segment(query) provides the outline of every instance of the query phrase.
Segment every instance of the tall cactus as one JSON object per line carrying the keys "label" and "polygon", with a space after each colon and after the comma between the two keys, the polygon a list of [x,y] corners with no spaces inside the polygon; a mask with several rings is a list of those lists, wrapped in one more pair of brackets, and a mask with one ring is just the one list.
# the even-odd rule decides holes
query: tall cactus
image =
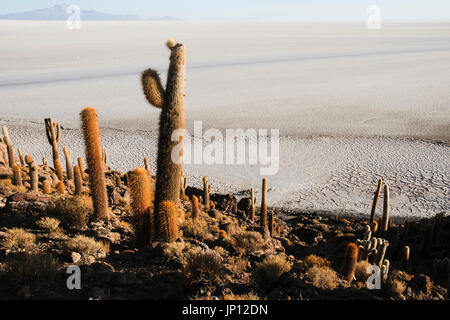
{"label": "tall cactus", "polygon": [[254,221],[255,217],[255,202],[254,189],[252,186],[251,191],[251,201],[250,214],[250,218],[252,222]]}
{"label": "tall cactus", "polygon": [[374,221],[375,220],[377,203],[382,189],[383,181],[382,179],[379,179],[378,186],[376,192],[375,192],[372,206],[370,218],[369,224],[371,225]]}
{"label": "tall cactus", "polygon": [[84,180],[84,172],[83,159],[80,157],[78,157],[77,160],[78,166],[80,171],[81,179]]}
{"label": "tall cactus", "polygon": [[383,211],[380,229],[380,233],[384,235],[387,232],[389,224],[389,216],[390,212],[389,208],[390,196],[389,187],[386,183],[384,186],[384,199]]}
{"label": "tall cactus", "polygon": [[208,211],[210,208],[210,185],[208,181],[208,177],[204,175],[203,180],[203,186],[204,184],[203,191],[203,204],[206,210]]}
{"label": "tall cactus", "polygon": [[131,198],[131,206],[133,210],[134,216],[133,218],[136,232],[136,241],[138,246],[141,247],[148,245],[152,241],[154,224],[153,221],[153,205],[154,195],[150,176],[148,172],[145,168],[139,167],[129,173],[130,182],[129,187]]}
{"label": "tall cactus", "polygon": [[199,209],[199,203],[198,198],[194,195],[193,194],[191,202],[192,206],[192,212],[191,216],[194,220],[195,219],[199,217],[200,210]]}
{"label": "tall cactus", "polygon": [[171,201],[164,201],[160,203],[160,204],[156,218],[158,219],[159,237],[162,240],[166,242],[174,242],[178,237],[178,214],[176,205]]}
{"label": "tall cactus", "polygon": [[[46,118],[45,121],[46,133],[49,144],[52,146],[52,151],[54,168],[56,169],[56,160],[59,159],[58,143],[59,143],[61,136],[60,127],[59,123],[53,122],[52,118]],[[59,180],[63,180],[63,177],[58,176]]]}
{"label": "tall cactus", "polygon": [[268,224],[267,217],[267,179],[265,176],[262,180],[262,196],[261,200],[260,217],[260,226],[264,228],[267,228]]}
{"label": "tall cactus", "polygon": [[31,180],[31,191],[36,192],[38,192],[39,191],[38,186],[38,169],[37,165],[34,164],[34,161],[31,166],[30,176]]}
{"label": "tall cactus", "polygon": [[102,151],[100,141],[100,136],[98,124],[98,117],[95,109],[88,107],[82,110],[81,115],[82,128],[85,145],[85,152],[88,165],[90,185],[93,201],[95,217],[98,219],[109,219],[109,213],[105,179],[104,170],[102,159]]}
{"label": "tall cactus", "polygon": [[71,156],[72,152],[66,147],[64,145],[63,150],[65,155],[66,165],[67,179],[69,180],[73,180],[74,178],[73,168],[72,165]]}
{"label": "tall cactus", "polygon": [[10,168],[13,168],[15,164],[15,162],[14,149],[11,141],[9,135],[8,130],[6,126],[2,126],[2,130],[4,138],[3,139],[3,140],[7,147],[8,159],[8,164]]}
{"label": "tall cactus", "polygon": [[82,186],[82,180],[80,170],[78,165],[76,165],[73,170],[74,172],[74,177],[75,191],[75,195],[81,195],[83,187]]}
{"label": "tall cactus", "polygon": [[156,107],[161,109],[159,128],[156,187],[155,204],[155,209],[159,212],[159,206],[162,201],[171,201],[176,204],[179,202],[182,171],[182,151],[181,147],[176,160],[172,159],[172,152],[175,147],[180,148],[179,143],[183,142],[182,135],[178,141],[172,141],[171,137],[175,130],[185,128],[184,86],[185,82],[186,57],[184,45],[173,40],[168,40],[167,45],[171,52],[166,88],[165,90],[161,83],[158,73],[150,68],[142,73],[142,84],[144,93],[149,103]]}
{"label": "tall cactus", "polygon": [[25,166],[25,163],[23,155],[20,147],[17,149],[18,153],[20,162],[22,166]]}
{"label": "tall cactus", "polygon": [[344,262],[344,264],[342,268],[342,275],[343,273],[345,279],[350,282],[353,281],[354,276],[356,269],[356,265],[359,253],[358,248],[358,246],[354,243],[349,243],[346,248]]}

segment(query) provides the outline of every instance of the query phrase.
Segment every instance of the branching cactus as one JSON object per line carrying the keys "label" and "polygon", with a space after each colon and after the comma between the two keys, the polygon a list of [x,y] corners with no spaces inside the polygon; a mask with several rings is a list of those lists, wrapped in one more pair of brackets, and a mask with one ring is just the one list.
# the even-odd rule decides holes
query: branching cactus
{"label": "branching cactus", "polygon": [[139,167],[128,174],[130,179],[129,183],[131,199],[131,205],[134,215],[133,219],[135,228],[136,240],[138,246],[141,247],[145,246],[151,243],[154,232],[153,231],[154,224],[153,221],[153,205],[154,195],[150,176],[147,170],[141,167]]}
{"label": "branching cactus", "polygon": [[3,138],[3,140],[7,147],[8,159],[8,164],[10,168],[14,168],[13,167],[15,164],[14,148],[10,139],[7,127],[6,126],[2,126]]}
{"label": "branching cactus", "polygon": [[[171,39],[166,43],[171,52],[166,88],[164,89],[161,83],[158,73],[150,68],[142,73],[142,84],[144,93],[149,103],[156,107],[161,109],[159,128],[156,187],[155,204],[155,208],[157,212],[166,212],[162,208],[158,208],[163,201],[170,201],[176,204],[179,202],[180,192],[180,186],[182,174],[182,152],[183,133],[180,131],[185,128],[185,117],[184,94],[186,62],[185,46]],[[178,141],[172,141],[172,134],[178,134]]]}
{"label": "branching cactus", "polygon": [[95,215],[96,219],[102,219],[106,220],[109,219],[108,199],[107,196],[105,179],[100,140],[100,136],[98,124],[98,117],[95,109],[89,107],[82,110],[81,115],[82,128],[85,145],[85,151],[89,173],[90,187],[92,195]]}
{"label": "branching cactus", "polygon": [[18,150],[19,160],[22,166],[25,166],[25,163],[23,155],[20,147],[16,150]]}
{"label": "branching cactus", "polygon": [[158,231],[158,238],[165,242],[174,242],[178,237],[178,211],[176,206],[173,202],[169,201],[163,201],[158,208],[159,210],[156,217],[158,221],[157,225],[159,230]]}
{"label": "branching cactus", "polygon": [[23,185],[22,181],[21,170],[19,166],[18,165],[14,165],[13,168],[13,177],[12,181],[14,185],[18,186],[22,186]]}
{"label": "branching cactus", "polygon": [[369,224],[372,224],[375,220],[376,213],[376,209],[379,197],[382,189],[383,181],[382,179],[379,179],[378,186],[374,196],[372,207]]}
{"label": "branching cactus", "polygon": [[79,166],[75,166],[73,170],[74,172],[74,177],[75,191],[75,195],[81,195],[83,190],[82,184],[82,180],[80,171]]}
{"label": "branching cactus", "polygon": [[384,186],[384,199],[383,212],[380,229],[380,234],[384,235],[387,233],[389,224],[389,206],[390,198],[389,187],[386,183]]}
{"label": "branching cactus", "polygon": [[354,243],[349,243],[346,248],[344,262],[344,264],[342,269],[342,273],[347,281],[352,282],[354,278],[358,256],[358,248],[356,244]]}
{"label": "branching cactus", "polygon": [[203,204],[205,208],[205,209],[207,212],[210,208],[210,185],[208,181],[208,177],[204,175],[203,180]]}
{"label": "branching cactus", "polygon": [[378,249],[378,252],[376,264],[381,268],[382,265],[384,260],[387,248],[389,246],[389,242],[387,240],[379,238],[378,241],[379,241],[377,251]]}
{"label": "branching cactus", "polygon": [[261,200],[260,217],[260,226],[264,228],[267,228],[268,223],[267,218],[267,179],[265,176],[262,180],[262,196]]}
{"label": "branching cactus", "polygon": [[[59,159],[58,143],[59,143],[61,135],[59,122],[57,123],[53,122],[51,118],[46,118],[45,121],[46,133],[49,144],[52,146],[53,162],[55,170],[56,168],[56,160]],[[61,181],[63,179],[58,176],[58,177]]]}
{"label": "branching cactus", "polygon": [[68,180],[73,180],[74,178],[72,163],[71,156],[72,152],[66,147],[63,148],[64,151],[66,163],[66,167],[67,177]]}

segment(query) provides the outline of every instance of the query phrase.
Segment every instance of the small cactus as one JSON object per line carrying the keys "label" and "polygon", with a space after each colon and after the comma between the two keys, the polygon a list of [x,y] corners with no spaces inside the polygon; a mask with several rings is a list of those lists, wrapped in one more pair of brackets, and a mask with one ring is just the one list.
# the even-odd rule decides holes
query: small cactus
{"label": "small cactus", "polygon": [[163,201],[159,206],[156,218],[158,222],[157,224],[158,228],[158,237],[161,241],[168,242],[174,242],[178,237],[178,215],[176,206],[173,202],[169,201]]}
{"label": "small cactus", "polygon": [[203,179],[203,204],[205,208],[206,212],[207,211],[211,208],[209,208],[210,200],[210,187],[207,176],[204,176]]}
{"label": "small cactus", "polygon": [[13,168],[13,176],[12,183],[17,186],[21,186],[23,185],[22,181],[21,170],[19,166],[18,165],[14,165]]}
{"label": "small cactus", "polygon": [[199,213],[200,211],[199,206],[199,202],[198,198],[194,195],[192,197],[191,203],[192,201],[192,218],[195,219],[199,217]]}
{"label": "small cactus", "polygon": [[356,269],[356,265],[358,257],[358,248],[356,244],[354,243],[349,243],[346,248],[344,262],[344,264],[342,268],[342,273],[347,281],[352,282],[354,278],[354,276]]}
{"label": "small cactus", "polygon": [[64,195],[65,193],[65,186],[63,181],[59,181],[57,184],[57,191],[60,195]]}
{"label": "small cactus", "polygon": [[267,179],[265,176],[262,180],[262,195],[261,200],[260,219],[260,226],[264,228],[267,228],[268,224],[267,217]]}
{"label": "small cactus", "polygon": [[63,181],[63,172],[60,160],[59,159],[55,159],[54,162],[55,167],[54,168],[57,176],[60,181]]}
{"label": "small cactus", "polygon": [[19,159],[20,162],[22,166],[25,166],[25,163],[23,155],[20,147],[16,150],[18,151]]}
{"label": "small cactus", "polygon": [[102,161],[102,154],[98,124],[97,114],[95,109],[89,107],[82,110],[81,114],[82,128],[85,145],[85,151],[88,165],[90,185],[93,200],[95,217],[98,219],[102,219],[109,220],[109,215],[108,200],[106,191],[106,187],[103,162]]}
{"label": "small cactus", "polygon": [[73,168],[72,165],[71,156],[72,152],[66,147],[64,145],[63,150],[65,155],[66,165],[67,179],[69,180],[73,180],[74,178]]}
{"label": "small cactus", "polygon": [[81,195],[83,190],[82,184],[82,180],[80,170],[78,165],[76,165],[73,170],[74,172],[74,177],[75,191],[75,195]]}
{"label": "small cactus", "polygon": [[81,179],[84,180],[84,174],[83,159],[80,157],[78,157],[77,160],[78,166],[80,171]]}
{"label": "small cactus", "polygon": [[251,191],[251,198],[250,205],[251,203],[250,210],[250,219],[253,223],[254,222],[255,216],[255,200],[254,189],[252,186]]}
{"label": "small cactus", "polygon": [[4,138],[3,139],[3,140],[7,147],[8,159],[8,164],[10,168],[13,168],[14,164],[15,166],[15,162],[14,149],[12,143],[9,136],[8,130],[6,126],[2,126],[2,130]]}
{"label": "small cactus", "polygon": [[34,192],[38,192],[38,168],[35,164],[34,166],[34,162],[33,161],[31,168],[30,174],[31,182],[31,190]]}
{"label": "small cactus", "polygon": [[152,229],[154,225],[153,218],[153,205],[154,195],[150,176],[147,170],[141,167],[139,167],[129,173],[130,182],[129,187],[131,198],[132,200],[130,204],[133,210],[134,215],[133,219],[135,224],[136,238],[137,245],[141,247],[147,245],[152,241],[153,231]]}
{"label": "small cactus", "polygon": [[48,180],[44,180],[42,183],[42,193],[46,195],[50,194],[51,192],[51,185],[49,181]]}

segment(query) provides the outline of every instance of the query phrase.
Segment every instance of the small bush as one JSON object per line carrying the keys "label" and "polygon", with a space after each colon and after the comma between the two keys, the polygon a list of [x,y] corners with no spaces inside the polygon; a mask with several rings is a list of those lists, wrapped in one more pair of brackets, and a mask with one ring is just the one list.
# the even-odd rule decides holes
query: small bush
{"label": "small bush", "polygon": [[36,223],[39,228],[46,230],[49,233],[54,233],[59,231],[59,226],[60,222],[58,219],[49,217],[43,217],[38,221]]}
{"label": "small bush", "polygon": [[283,274],[291,270],[291,265],[286,261],[284,257],[280,256],[272,256],[267,258],[261,263],[257,263],[255,268],[253,272],[253,278],[257,286],[262,289],[269,290],[275,287],[278,281],[279,277]]}
{"label": "small bush", "polygon": [[35,240],[35,235],[24,230],[20,228],[13,228],[8,230],[7,230],[1,243],[4,248],[12,250],[22,249],[23,250],[28,250],[34,246]]}
{"label": "small bush", "polygon": [[355,275],[356,279],[359,281],[365,282],[371,274],[368,270],[368,269],[371,265],[368,261],[362,260],[358,262],[357,262],[356,266]]}
{"label": "small bush", "polygon": [[73,252],[77,252],[83,255],[87,255],[98,256],[99,252],[108,253],[109,251],[109,245],[105,243],[96,240],[92,238],[82,235],[78,235],[73,238],[66,241],[64,245],[64,249],[69,253]]}
{"label": "small bush", "polygon": [[93,206],[92,199],[87,196],[80,196],[78,197],[63,197],[57,198],[54,202],[52,210],[60,216],[61,222],[64,227],[71,229],[80,230],[84,228],[89,221],[89,217],[93,212]]}
{"label": "small bush", "polygon": [[202,241],[207,240],[211,238],[211,234],[209,232],[208,225],[206,221],[204,219],[200,218],[195,219],[189,218],[190,219],[186,219],[182,226],[183,234],[185,237],[189,237]]}
{"label": "small bush", "polygon": [[323,267],[330,267],[331,265],[330,261],[329,261],[325,258],[320,257],[313,254],[312,254],[308,256],[302,261],[302,266],[306,269],[308,269],[314,266]]}
{"label": "small bush", "polygon": [[327,266],[323,267],[315,265],[307,270],[306,274],[306,278],[315,286],[322,289],[328,289],[333,290],[337,287],[338,283],[338,276],[336,272]]}
{"label": "small bush", "polygon": [[47,283],[56,277],[61,267],[61,262],[49,254],[22,254],[9,259],[6,270],[7,274],[14,280],[20,283],[27,283],[34,282]]}
{"label": "small bush", "polygon": [[240,253],[244,254],[259,251],[263,249],[265,243],[263,238],[259,232],[249,231],[245,231],[234,234],[232,237],[232,243],[234,248]]}
{"label": "small bush", "polygon": [[195,280],[201,280],[214,281],[219,279],[223,273],[223,268],[221,262],[221,257],[215,252],[211,250],[207,251],[202,250],[198,247],[190,250],[186,253],[184,267],[187,279]]}
{"label": "small bush", "polygon": [[230,294],[226,294],[223,296],[223,300],[260,300],[260,299],[258,295],[252,292],[251,292],[247,294],[237,295],[232,293]]}

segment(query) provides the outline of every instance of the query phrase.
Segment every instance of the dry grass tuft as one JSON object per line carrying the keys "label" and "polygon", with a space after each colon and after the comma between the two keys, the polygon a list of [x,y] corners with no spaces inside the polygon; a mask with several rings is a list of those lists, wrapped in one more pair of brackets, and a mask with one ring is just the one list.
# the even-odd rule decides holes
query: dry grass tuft
{"label": "dry grass tuft", "polygon": [[60,197],[55,200],[52,207],[51,211],[60,216],[62,225],[66,228],[71,229],[80,230],[84,228],[88,222],[90,217],[93,213],[93,204],[92,199],[88,196],[79,196],[77,197]]}
{"label": "dry grass tuft", "polygon": [[223,296],[223,300],[260,300],[259,296],[256,294],[252,292],[249,292],[251,293],[238,295],[232,293],[230,294],[226,294]]}
{"label": "dry grass tuft", "polygon": [[322,289],[327,289],[334,290],[338,285],[338,276],[336,272],[329,267],[325,266],[326,267],[322,267],[315,265],[307,270],[306,274],[306,278],[315,286]]}
{"label": "dry grass tuft", "polygon": [[355,276],[358,281],[360,281],[365,282],[371,274],[368,270],[368,269],[371,265],[368,261],[364,260],[360,260],[362,261],[358,261],[356,265]]}
{"label": "dry grass tuft", "polygon": [[87,255],[98,256],[100,252],[105,254],[109,252],[110,248],[109,249],[109,244],[99,241],[97,241],[93,238],[82,235],[78,235],[73,238],[68,240],[64,244],[64,249],[69,253],[73,252],[77,252],[83,255]]}
{"label": "dry grass tuft", "polygon": [[329,261],[325,258],[320,257],[313,254],[311,254],[305,258],[302,262],[302,266],[304,269],[308,269],[314,266],[321,267],[330,267],[331,265],[330,261]]}
{"label": "dry grass tuft", "polygon": [[41,219],[36,222],[37,226],[40,228],[45,230],[49,233],[56,233],[60,231],[59,226],[60,222],[58,219],[49,217],[42,217]]}
{"label": "dry grass tuft", "polygon": [[61,266],[61,262],[53,257],[49,254],[39,254],[21,254],[10,259],[7,264],[6,271],[9,277],[20,283],[41,282],[47,284],[57,276]]}
{"label": "dry grass tuft", "polygon": [[288,261],[286,261],[284,257],[280,256],[272,256],[267,258],[261,263],[257,263],[255,268],[253,272],[253,278],[255,282],[258,287],[265,290],[269,290],[276,286],[277,282],[281,275],[291,270],[291,266]]}
{"label": "dry grass tuft", "polygon": [[211,233],[210,235],[208,225],[207,223],[204,219],[200,218],[195,219],[189,218],[187,219],[186,219],[182,226],[183,235],[186,237],[190,237],[201,241],[207,240],[212,238]]}
{"label": "dry grass tuft", "polygon": [[238,252],[243,254],[250,253],[262,250],[264,247],[265,243],[263,238],[259,232],[251,231],[244,231],[234,234],[232,237],[232,242],[233,246]]}
{"label": "dry grass tuft", "polygon": [[11,250],[29,250],[34,246],[35,242],[35,235],[26,231],[21,228],[13,228],[8,230],[7,230],[1,243],[4,248]]}
{"label": "dry grass tuft", "polygon": [[206,251],[202,250],[198,247],[190,249],[186,254],[185,259],[184,268],[186,277],[192,281],[200,281],[204,280],[209,281],[215,281],[220,279],[223,273],[222,259],[217,253],[211,250]]}

